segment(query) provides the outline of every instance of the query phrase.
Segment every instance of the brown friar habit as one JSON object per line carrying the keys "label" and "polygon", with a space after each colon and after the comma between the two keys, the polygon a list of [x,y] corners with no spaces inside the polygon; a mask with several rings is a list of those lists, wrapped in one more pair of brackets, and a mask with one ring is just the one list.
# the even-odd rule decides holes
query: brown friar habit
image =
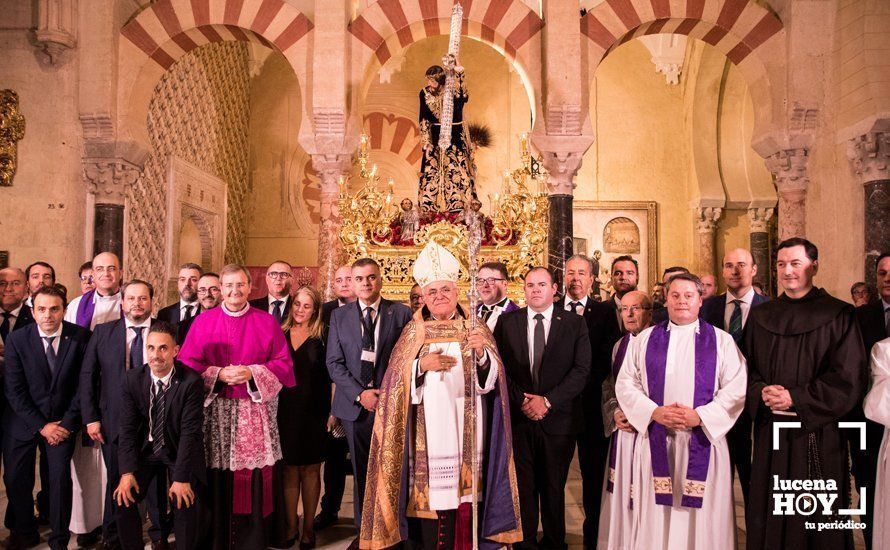
{"label": "brown friar habit", "polygon": [[[748,360],[749,384],[746,407],[754,422],[753,465],[747,513],[747,549],[760,550],[792,548],[796,550],[853,549],[852,529],[805,529],[805,522],[844,522],[855,518],[850,516],[822,515],[822,509],[810,516],[773,514],[773,495],[774,475],[783,480],[823,479],[836,481],[839,495],[832,508],[835,515],[841,509],[850,507],[849,498],[850,491],[847,442],[856,430],[838,429],[838,423],[862,398],[867,385],[866,358],[861,337],[852,306],[831,296],[822,289],[814,288],[805,297],[794,299],[784,296],[752,309],[743,342]],[[789,390],[797,416],[774,415],[763,403],[761,393],[764,386],[778,384]],[[773,422],[801,422],[801,429],[780,429],[779,450],[772,450]]]}

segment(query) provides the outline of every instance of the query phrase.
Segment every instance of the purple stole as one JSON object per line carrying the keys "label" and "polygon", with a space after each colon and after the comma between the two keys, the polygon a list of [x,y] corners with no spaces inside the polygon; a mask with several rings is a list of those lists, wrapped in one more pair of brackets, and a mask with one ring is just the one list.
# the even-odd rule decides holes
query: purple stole
{"label": "purple stole", "polygon": [[[716,333],[714,327],[701,319],[695,338],[695,382],[693,408],[707,404],[713,400],[717,364]],[[711,444],[700,425],[692,430],[689,446],[689,458],[681,505],[690,508],[701,508],[708,474]],[[664,391],[666,364],[670,333],[667,329],[668,320],[654,326],[648,342],[646,353],[646,369],[649,398],[659,406],[664,406]],[[656,505],[673,506],[673,489],[667,452],[667,433],[665,427],[652,421],[648,428]]]}
{"label": "purple stole", "polygon": [[[609,459],[608,463],[609,471],[607,482],[607,491],[612,493],[614,488],[615,471],[616,465],[617,441],[617,433],[613,433],[610,442]],[[624,335],[619,344],[612,366],[612,372],[613,378],[617,378],[620,369],[625,357],[629,341],[631,337],[631,333],[629,332]]]}
{"label": "purple stole", "polygon": [[94,301],[95,289],[93,289],[82,295],[81,299],[78,305],[76,317],[76,324],[85,328],[90,329],[95,307]]}

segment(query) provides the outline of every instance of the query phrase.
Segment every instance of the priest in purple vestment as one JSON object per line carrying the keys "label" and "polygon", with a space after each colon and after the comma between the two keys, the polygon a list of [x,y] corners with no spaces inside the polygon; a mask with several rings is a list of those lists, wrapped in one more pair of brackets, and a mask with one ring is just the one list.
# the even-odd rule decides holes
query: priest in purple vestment
{"label": "priest in purple vestment", "polygon": [[282,457],[276,417],[278,394],[282,388],[295,386],[292,362],[281,328],[270,314],[249,306],[247,302],[251,282],[248,270],[240,265],[228,265],[220,272],[223,302],[220,307],[205,312],[195,319],[180,352],[179,360],[202,375],[206,392],[204,433],[210,495],[213,511],[212,529],[215,549],[261,549],[271,545],[281,536],[273,522],[274,468]]}

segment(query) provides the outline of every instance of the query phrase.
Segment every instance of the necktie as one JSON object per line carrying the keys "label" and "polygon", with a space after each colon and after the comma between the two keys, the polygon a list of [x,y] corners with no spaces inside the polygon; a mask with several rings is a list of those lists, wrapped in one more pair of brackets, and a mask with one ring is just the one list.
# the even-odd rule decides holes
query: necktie
{"label": "necktie", "polygon": [[582,315],[584,310],[580,311],[579,310],[581,303],[577,301],[573,301],[569,303],[571,309],[569,310],[580,315]]}
{"label": "necktie", "polygon": [[53,342],[56,337],[54,336],[50,336],[42,338],[47,342],[46,352],[46,356],[51,372],[51,373],[55,373],[56,368],[57,364],[57,357],[56,352],[53,346]]}
{"label": "necktie", "polygon": [[158,380],[156,386],[154,397],[150,410],[150,416],[153,454],[157,456],[164,445],[165,402],[166,387],[162,381]]}
{"label": "necktie", "polygon": [[279,324],[283,322],[282,318],[283,314],[282,306],[284,302],[281,300],[275,300],[273,303],[274,308],[273,310],[273,314],[276,319],[279,323]]}
{"label": "necktie", "polygon": [[3,310],[0,314],[3,318],[3,320],[0,324],[0,335],[5,343],[7,338],[10,331],[10,318],[12,315],[11,313]]}
{"label": "necktie", "polygon": [[[375,324],[372,307],[366,307],[362,321],[363,326],[362,343],[362,350],[373,352],[375,348],[374,336]],[[363,360],[361,362],[361,382],[366,387],[371,387],[373,382],[374,368],[374,362]]]}
{"label": "necktie", "polygon": [[131,343],[130,352],[130,368],[136,368],[140,367],[144,364],[143,355],[143,338],[142,334],[145,327],[134,327],[129,328],[135,332],[135,337]]}
{"label": "necktie", "polygon": [[541,365],[544,352],[545,343],[545,339],[543,319],[543,315],[540,312],[533,317],[536,321],[533,338],[533,356],[532,377],[535,388],[537,388],[540,380]]}
{"label": "necktie", "polygon": [[195,306],[189,305],[185,305],[187,306],[184,306],[185,311],[185,315],[183,319],[183,321],[190,319],[193,316],[192,311],[194,307]]}
{"label": "necktie", "polygon": [[890,336],[890,307],[888,307],[884,310],[885,320],[885,334],[886,336]]}
{"label": "necktie", "polygon": [[495,306],[491,306],[483,305],[481,307],[482,318],[484,322],[487,322],[493,312]]}
{"label": "necktie", "polygon": [[728,332],[732,336],[736,343],[740,341],[742,334],[742,321],[741,300],[736,299],[731,301],[734,306],[731,314]]}

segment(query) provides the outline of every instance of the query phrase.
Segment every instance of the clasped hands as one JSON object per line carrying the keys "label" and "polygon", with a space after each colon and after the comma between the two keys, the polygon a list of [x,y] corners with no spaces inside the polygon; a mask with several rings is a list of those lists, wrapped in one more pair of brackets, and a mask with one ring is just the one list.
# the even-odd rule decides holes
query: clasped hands
{"label": "clasped hands", "polygon": [[251,370],[247,366],[237,365],[231,365],[220,369],[218,376],[218,380],[228,385],[232,386],[248,382],[253,378]]}
{"label": "clasped hands", "polygon": [[761,395],[765,405],[773,411],[787,411],[793,404],[789,391],[780,385],[771,385],[763,388]]}
{"label": "clasped hands", "polygon": [[[440,372],[444,372],[449,370],[457,364],[457,359],[453,357],[443,354],[443,350],[440,349],[429,353],[420,358],[419,363],[420,372],[425,373],[429,371]],[[477,328],[469,331],[466,341],[468,346],[473,350],[477,357],[483,356],[485,349],[485,339],[481,329]]]}
{"label": "clasped hands", "polygon": [[543,396],[527,393],[523,393],[524,399],[520,410],[531,420],[538,421],[544,418],[549,411],[549,409]]}
{"label": "clasped hands", "polygon": [[47,423],[40,431],[40,435],[44,437],[48,443],[52,446],[58,445],[70,436],[70,431],[60,425],[60,421]]}
{"label": "clasped hands", "polygon": [[675,403],[670,405],[660,406],[655,409],[652,414],[652,420],[669,429],[677,431],[682,430],[688,430],[701,425],[701,420],[695,409],[679,403]]}

